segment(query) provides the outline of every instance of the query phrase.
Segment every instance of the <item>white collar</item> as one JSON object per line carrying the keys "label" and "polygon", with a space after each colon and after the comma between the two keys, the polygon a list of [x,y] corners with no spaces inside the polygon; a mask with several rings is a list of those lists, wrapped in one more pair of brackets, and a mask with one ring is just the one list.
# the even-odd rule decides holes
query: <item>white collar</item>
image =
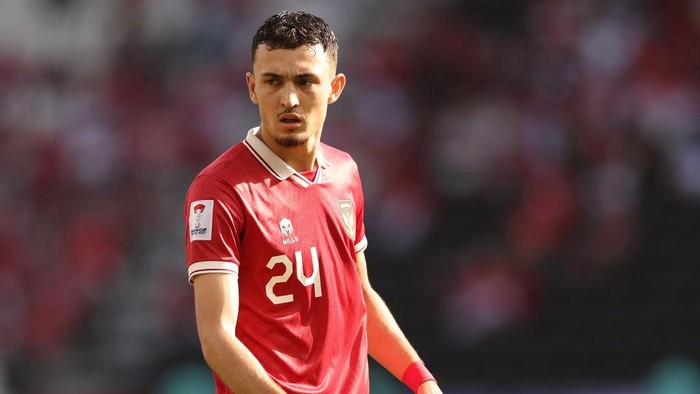
{"label": "white collar", "polygon": [[[263,165],[263,167],[279,180],[285,180],[291,177],[306,187],[312,183],[308,179],[299,173],[285,162],[261,140],[258,138],[259,126],[249,130],[244,142],[246,146],[257,160]],[[331,165],[324,157],[319,147],[316,159],[320,168],[314,183],[318,182],[322,178],[319,174]]]}

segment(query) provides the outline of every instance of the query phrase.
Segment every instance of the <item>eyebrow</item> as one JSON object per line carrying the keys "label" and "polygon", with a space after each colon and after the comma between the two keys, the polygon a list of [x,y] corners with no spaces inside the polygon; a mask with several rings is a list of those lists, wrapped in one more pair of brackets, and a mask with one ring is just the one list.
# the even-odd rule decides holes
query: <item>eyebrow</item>
{"label": "eyebrow", "polygon": [[[315,74],[311,73],[303,73],[295,75],[292,77],[296,79],[303,78],[317,78],[319,77]],[[279,79],[285,78],[281,75],[273,72],[266,72],[261,74],[263,75],[261,76],[275,78],[281,78]]]}

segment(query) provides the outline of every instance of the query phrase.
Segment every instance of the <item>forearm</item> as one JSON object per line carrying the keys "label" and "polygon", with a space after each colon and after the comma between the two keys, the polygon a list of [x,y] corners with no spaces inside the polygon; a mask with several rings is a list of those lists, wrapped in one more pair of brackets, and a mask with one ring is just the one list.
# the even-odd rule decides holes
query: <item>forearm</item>
{"label": "forearm", "polygon": [[387,306],[374,289],[365,289],[365,299],[367,306],[367,325],[369,354],[378,362],[398,379],[401,380],[403,373],[410,364],[420,360],[418,355],[405,336],[399,327]]}
{"label": "forearm", "polygon": [[[403,381],[404,373],[410,365],[421,360],[401,330],[386,304],[373,288],[365,289],[364,295],[367,306],[368,320],[367,326],[369,354],[378,362],[398,379]],[[422,394],[440,394],[442,393],[434,379],[420,384],[417,393]]]}
{"label": "forearm", "polygon": [[418,394],[442,394],[435,380],[422,363],[417,353],[399,327],[386,304],[370,284],[367,274],[366,260],[363,252],[357,252],[358,271],[362,280],[363,294],[367,310],[367,321],[368,351],[371,356],[398,379],[403,382]]}
{"label": "forearm", "polygon": [[255,356],[234,336],[222,329],[215,332],[210,332],[206,338],[202,336],[201,340],[204,357],[211,368],[224,382],[228,386],[238,394],[253,393],[278,393],[283,394],[284,392],[267,373]]}
{"label": "forearm", "polygon": [[253,393],[285,393],[267,373],[259,361],[250,351],[235,335],[238,312],[238,289],[237,276],[224,274],[207,274],[198,276],[194,280],[195,292],[195,305],[199,337],[204,357],[211,368],[223,381],[230,388],[238,394]]}

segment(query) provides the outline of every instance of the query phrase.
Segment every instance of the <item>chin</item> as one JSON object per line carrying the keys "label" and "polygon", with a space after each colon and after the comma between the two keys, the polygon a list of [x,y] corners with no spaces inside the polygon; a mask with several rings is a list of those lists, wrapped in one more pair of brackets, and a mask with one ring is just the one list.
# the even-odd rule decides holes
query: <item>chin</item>
{"label": "chin", "polygon": [[309,139],[305,136],[298,136],[294,135],[290,136],[289,135],[285,136],[281,136],[274,138],[277,144],[286,148],[294,148],[305,144]]}

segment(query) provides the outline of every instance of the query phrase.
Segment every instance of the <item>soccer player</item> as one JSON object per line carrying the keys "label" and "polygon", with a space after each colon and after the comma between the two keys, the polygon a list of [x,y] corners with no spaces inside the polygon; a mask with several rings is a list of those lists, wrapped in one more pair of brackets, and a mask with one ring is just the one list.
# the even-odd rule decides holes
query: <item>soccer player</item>
{"label": "soccer player", "polygon": [[369,283],[364,253],[367,243],[363,221],[364,201],[357,166],[348,154],[319,142],[328,107],[341,96],[347,77],[336,72],[338,44],[332,29],[320,18],[304,12],[283,12],[267,19],[254,35],[252,47],[252,71],[245,74],[250,98],[259,107],[260,125],[250,130],[244,140],[230,148],[200,173],[190,186],[185,203],[186,251],[189,280],[194,286],[196,319],[204,357],[214,373],[217,393],[368,393],[368,354],[418,393],[441,393],[438,385],[396,323],[385,303]]}

